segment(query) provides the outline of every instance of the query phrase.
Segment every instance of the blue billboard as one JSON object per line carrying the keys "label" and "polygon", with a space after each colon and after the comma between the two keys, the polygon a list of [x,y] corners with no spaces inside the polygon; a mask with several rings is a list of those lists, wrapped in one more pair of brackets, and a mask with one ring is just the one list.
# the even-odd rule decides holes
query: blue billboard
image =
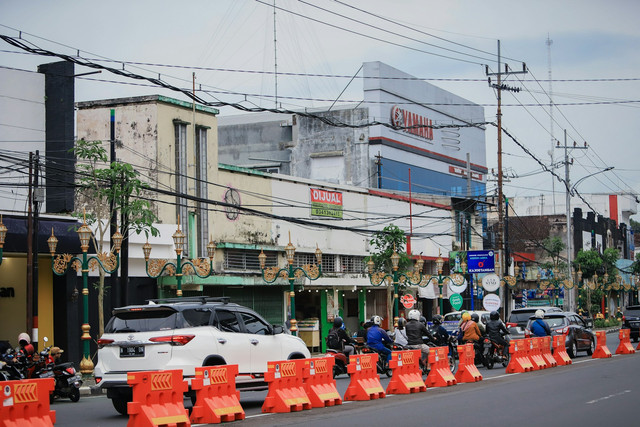
{"label": "blue billboard", "polygon": [[480,251],[467,251],[467,271],[470,273],[493,273],[495,270],[495,254],[493,250],[484,250]]}

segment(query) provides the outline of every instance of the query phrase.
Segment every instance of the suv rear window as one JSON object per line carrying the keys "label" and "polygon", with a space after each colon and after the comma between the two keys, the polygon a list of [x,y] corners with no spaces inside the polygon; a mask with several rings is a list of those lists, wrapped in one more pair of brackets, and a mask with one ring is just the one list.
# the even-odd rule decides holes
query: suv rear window
{"label": "suv rear window", "polygon": [[510,315],[508,322],[513,323],[526,323],[534,312],[532,311],[523,311],[519,312],[512,312]]}
{"label": "suv rear window", "polygon": [[558,327],[563,326],[567,323],[565,317],[551,317],[547,318],[544,318],[544,321],[548,324],[550,328],[554,328]]}
{"label": "suv rear window", "polygon": [[138,332],[169,330],[174,329],[179,327],[179,314],[174,310],[166,308],[154,308],[152,309],[136,309],[118,312],[110,319],[105,328],[105,333],[115,333]]}

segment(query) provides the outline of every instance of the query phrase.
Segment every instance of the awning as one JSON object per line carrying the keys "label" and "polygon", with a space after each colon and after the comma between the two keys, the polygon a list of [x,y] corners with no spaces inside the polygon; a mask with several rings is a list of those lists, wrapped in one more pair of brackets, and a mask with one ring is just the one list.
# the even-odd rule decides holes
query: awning
{"label": "awning", "polygon": [[[44,218],[40,217],[38,223],[38,248],[37,252],[41,254],[49,254],[49,248],[46,240],[51,236],[52,229],[58,241],[56,252],[58,254],[64,253],[81,254],[80,241],[76,230],[83,224],[76,219],[71,218],[67,219],[61,218],[60,219]],[[10,253],[27,253],[28,249],[27,240],[27,217],[8,216],[3,215],[2,221],[7,228],[7,234],[5,239],[4,250],[5,256]],[[96,253],[95,248],[92,241],[90,242],[89,253]]]}

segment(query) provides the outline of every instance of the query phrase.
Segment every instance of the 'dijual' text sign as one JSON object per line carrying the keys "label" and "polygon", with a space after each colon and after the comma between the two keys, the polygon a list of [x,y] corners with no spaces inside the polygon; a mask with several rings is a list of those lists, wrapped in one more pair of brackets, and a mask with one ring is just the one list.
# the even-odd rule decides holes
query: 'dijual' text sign
{"label": "'dijual' text sign", "polygon": [[311,215],[316,216],[321,216],[337,218],[342,218],[343,212],[342,193],[319,189],[310,188],[311,210]]}

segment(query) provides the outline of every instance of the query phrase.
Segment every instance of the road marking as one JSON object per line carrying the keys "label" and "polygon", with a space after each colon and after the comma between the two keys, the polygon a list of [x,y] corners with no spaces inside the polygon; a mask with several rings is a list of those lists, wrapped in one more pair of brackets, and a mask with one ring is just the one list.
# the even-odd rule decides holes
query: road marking
{"label": "road marking", "polygon": [[620,396],[624,394],[629,393],[632,391],[630,390],[624,390],[624,391],[606,396],[596,399],[586,402],[586,404],[591,404],[606,400],[611,398]]}

